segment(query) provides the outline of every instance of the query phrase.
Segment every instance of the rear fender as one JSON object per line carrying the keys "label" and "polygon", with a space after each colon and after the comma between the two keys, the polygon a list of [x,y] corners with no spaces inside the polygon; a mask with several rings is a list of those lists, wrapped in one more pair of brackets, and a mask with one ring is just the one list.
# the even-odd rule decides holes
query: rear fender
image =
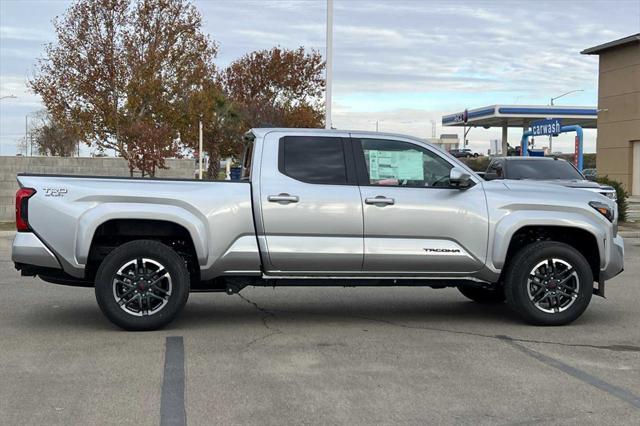
{"label": "rear fender", "polygon": [[90,248],[96,229],[105,222],[116,219],[134,219],[172,222],[185,228],[189,233],[192,239],[199,264],[206,264],[209,253],[204,236],[208,234],[205,222],[194,214],[183,208],[174,205],[135,203],[103,203],[92,209],[88,210],[79,217],[76,239],[76,258],[79,264],[86,264]]}

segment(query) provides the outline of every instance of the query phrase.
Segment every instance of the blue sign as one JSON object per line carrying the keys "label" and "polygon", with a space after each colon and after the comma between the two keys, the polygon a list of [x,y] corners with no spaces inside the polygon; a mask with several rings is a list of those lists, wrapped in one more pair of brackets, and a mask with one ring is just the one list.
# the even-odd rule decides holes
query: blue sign
{"label": "blue sign", "polygon": [[561,123],[560,119],[547,119],[543,120],[535,121],[531,123],[531,131],[533,136],[550,135],[557,135],[560,133]]}

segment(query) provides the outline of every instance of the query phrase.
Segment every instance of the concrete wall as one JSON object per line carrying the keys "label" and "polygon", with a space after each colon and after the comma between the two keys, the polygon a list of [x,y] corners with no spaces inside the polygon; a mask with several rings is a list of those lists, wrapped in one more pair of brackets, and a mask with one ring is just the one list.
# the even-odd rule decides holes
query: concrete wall
{"label": "concrete wall", "polygon": [[634,164],[633,141],[640,141],[640,42],[612,48],[601,52],[599,62],[599,97],[598,106],[600,110],[598,118],[597,155],[597,169],[600,176],[608,175],[612,179],[621,182],[630,193],[640,195],[640,187],[633,186],[634,178],[634,165],[637,173],[639,167]]}
{"label": "concrete wall", "polygon": [[[126,160],[119,158],[88,158],[32,157],[16,157],[0,156],[0,222],[11,222],[15,220],[15,193],[18,188],[15,174],[24,172],[33,173],[112,176],[129,176],[129,171]],[[156,177],[179,178],[193,178],[195,167],[193,160],[181,159],[171,159],[166,161],[169,169],[157,171]]]}

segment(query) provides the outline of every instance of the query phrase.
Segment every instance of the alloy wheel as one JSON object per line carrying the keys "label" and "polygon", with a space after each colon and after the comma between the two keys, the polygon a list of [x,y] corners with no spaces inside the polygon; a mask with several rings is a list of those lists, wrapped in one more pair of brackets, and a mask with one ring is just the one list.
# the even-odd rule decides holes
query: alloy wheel
{"label": "alloy wheel", "polygon": [[580,289],[580,282],[577,271],[569,263],[564,260],[556,258],[550,258],[540,262],[533,267],[529,274],[527,282],[527,292],[530,300],[536,308],[546,313],[558,313],[566,310],[573,305],[578,297]]}
{"label": "alloy wheel", "polygon": [[131,315],[138,316],[146,316],[155,314],[166,306],[172,293],[172,279],[167,269],[160,263],[154,260],[146,258],[137,258],[129,261],[122,265],[113,276],[112,285],[114,298],[121,309]]}

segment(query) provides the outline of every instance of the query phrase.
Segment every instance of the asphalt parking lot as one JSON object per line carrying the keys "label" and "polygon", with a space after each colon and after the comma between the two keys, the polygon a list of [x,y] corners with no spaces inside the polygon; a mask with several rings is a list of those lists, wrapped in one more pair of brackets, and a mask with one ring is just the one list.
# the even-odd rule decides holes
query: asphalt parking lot
{"label": "asphalt parking lot", "polygon": [[467,300],[454,289],[435,290],[418,288],[246,288],[240,295],[192,294],[183,315],[168,330],[133,334],[116,329],[99,312],[92,289],[63,287],[30,278],[22,280],[10,261],[11,235],[0,237],[0,424],[166,424],[186,422],[190,424],[569,424],[640,424],[640,239],[626,240],[626,271],[607,285],[608,299],[594,298],[587,312],[573,325],[555,328],[541,328],[524,325],[504,306],[483,307]]}

